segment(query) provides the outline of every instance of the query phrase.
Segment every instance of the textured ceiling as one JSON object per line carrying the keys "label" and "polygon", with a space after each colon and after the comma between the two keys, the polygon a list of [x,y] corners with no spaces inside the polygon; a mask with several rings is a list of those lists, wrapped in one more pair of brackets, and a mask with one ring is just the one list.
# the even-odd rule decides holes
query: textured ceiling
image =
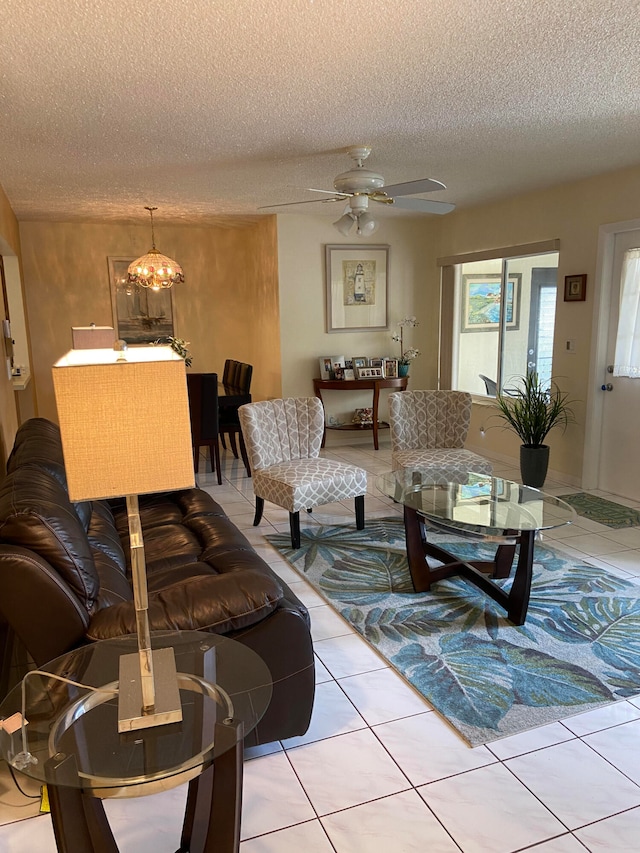
{"label": "textured ceiling", "polygon": [[[344,150],[357,143],[373,146],[367,165],[394,183],[432,176],[448,187],[428,197],[462,207],[640,163],[640,22],[636,0],[323,0],[41,0],[3,0],[0,34],[0,180],[19,219],[65,218],[145,218],[144,204],[158,205],[157,218],[191,220],[233,214],[246,218],[263,205],[317,198],[305,187],[331,188],[334,176],[352,165]],[[338,206],[316,203],[289,208],[288,212],[334,214]]]}

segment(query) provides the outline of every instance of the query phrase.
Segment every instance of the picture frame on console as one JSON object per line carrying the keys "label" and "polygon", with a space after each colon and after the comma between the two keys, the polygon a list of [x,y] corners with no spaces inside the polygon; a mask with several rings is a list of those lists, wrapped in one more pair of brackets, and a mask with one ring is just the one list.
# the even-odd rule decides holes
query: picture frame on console
{"label": "picture frame on console", "polygon": [[128,283],[127,274],[129,265],[136,259],[108,256],[108,266],[113,319],[113,325],[116,331],[116,338],[126,341],[130,345],[138,345],[150,344],[161,338],[174,337],[174,329],[172,299],[172,288],[164,288],[158,291]]}
{"label": "picture frame on console", "polygon": [[385,330],[389,328],[387,307],[388,297],[389,245],[325,245],[326,328],[328,333],[339,332]]}
{"label": "picture frame on console", "polygon": [[343,376],[336,377],[336,367],[339,367],[342,371],[345,367],[345,357],[342,355],[334,356],[319,357],[320,375],[321,380],[332,380]]}
{"label": "picture frame on console", "polygon": [[388,358],[384,360],[384,374],[385,378],[398,378],[398,358]]}
{"label": "picture frame on console", "polygon": [[383,369],[380,367],[367,367],[359,370],[358,374],[358,378],[362,379],[383,378]]}

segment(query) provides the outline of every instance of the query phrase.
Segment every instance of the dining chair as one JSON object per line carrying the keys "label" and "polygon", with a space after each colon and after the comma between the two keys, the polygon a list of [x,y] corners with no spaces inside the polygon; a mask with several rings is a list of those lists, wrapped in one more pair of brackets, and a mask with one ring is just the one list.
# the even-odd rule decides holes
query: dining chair
{"label": "dining chair", "polygon": [[433,482],[466,482],[469,472],[487,475],[492,475],[492,464],[486,459],[464,448],[470,423],[472,400],[471,394],[462,391],[444,390],[416,390],[391,393],[388,398],[393,470],[405,469],[418,471],[433,476]]}
{"label": "dining chair", "polygon": [[479,374],[479,378],[484,382],[487,396],[497,397],[497,382],[482,374]]}
{"label": "dining chair", "polygon": [[[245,448],[238,415],[238,407],[226,406],[220,409],[219,429],[220,441],[226,451],[225,437],[228,436],[230,447],[235,458],[239,458],[238,445],[248,476],[251,477],[251,470]],[[233,361],[229,373],[230,381],[225,386],[240,395],[248,395],[250,401],[250,394],[253,366],[247,363]]]}
{"label": "dining chair", "polygon": [[231,359],[226,359],[223,371],[222,380],[222,385],[228,385],[230,384],[229,380],[231,372],[232,366],[235,362]]}
{"label": "dining chair", "polygon": [[254,527],[261,522],[265,499],[289,511],[292,548],[300,548],[300,509],[306,509],[309,513],[313,507],[354,497],[357,530],[364,529],[364,496],[367,490],[367,474],[364,469],[334,460],[320,457],[325,418],[322,403],[317,397],[279,399],[248,404],[239,407],[239,418],[251,465],[256,503]]}
{"label": "dining chair", "polygon": [[218,377],[216,373],[187,373],[187,384],[190,412],[194,465],[194,471],[198,474],[200,457],[200,446],[209,447],[209,454],[212,474],[216,470],[218,484],[222,483],[219,447],[218,443],[219,429],[218,406]]}

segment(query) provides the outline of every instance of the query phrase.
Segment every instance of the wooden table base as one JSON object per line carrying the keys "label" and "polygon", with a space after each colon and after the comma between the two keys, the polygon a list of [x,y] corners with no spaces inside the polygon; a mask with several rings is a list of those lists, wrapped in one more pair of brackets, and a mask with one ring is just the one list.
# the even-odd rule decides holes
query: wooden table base
{"label": "wooden table base", "polygon": [[[429,591],[433,582],[456,575],[460,575],[483,591],[506,610],[509,620],[516,625],[524,624],[528,608],[531,584],[535,536],[536,530],[518,531],[504,531],[504,535],[512,538],[512,543],[498,545],[494,561],[463,561],[453,554],[427,541],[427,536],[424,519],[415,509],[405,506],[404,513],[408,563],[415,592]],[[491,580],[489,576],[498,579],[509,578],[516,550],[516,544],[520,546],[516,569],[511,589],[507,592]],[[426,559],[428,555],[442,562],[442,566],[430,570]]]}
{"label": "wooden table base", "polygon": [[[215,738],[220,747],[228,746],[200,775],[190,781],[184,820],[178,853],[236,853],[239,849],[242,794],[243,748],[243,727],[241,721],[230,719],[215,724]],[[54,833],[59,853],[118,853],[118,848],[107,819],[102,800],[93,796],[91,792],[70,786],[78,779],[73,755],[50,758],[48,787]]]}

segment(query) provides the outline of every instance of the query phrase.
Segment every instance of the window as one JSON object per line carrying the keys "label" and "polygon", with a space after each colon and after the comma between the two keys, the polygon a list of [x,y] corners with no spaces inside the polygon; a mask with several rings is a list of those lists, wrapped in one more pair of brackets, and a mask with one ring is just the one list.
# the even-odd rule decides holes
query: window
{"label": "window", "polygon": [[[556,241],[550,241],[548,245],[555,250],[535,253],[507,255],[504,250],[496,257],[463,256],[439,261],[443,268],[443,353],[441,358],[450,358],[450,368],[441,362],[441,385],[481,395],[495,396],[499,388],[508,393],[509,386],[529,370],[535,370],[543,383],[549,383],[551,378],[557,283],[558,254]],[[447,344],[446,322],[452,323]]]}

